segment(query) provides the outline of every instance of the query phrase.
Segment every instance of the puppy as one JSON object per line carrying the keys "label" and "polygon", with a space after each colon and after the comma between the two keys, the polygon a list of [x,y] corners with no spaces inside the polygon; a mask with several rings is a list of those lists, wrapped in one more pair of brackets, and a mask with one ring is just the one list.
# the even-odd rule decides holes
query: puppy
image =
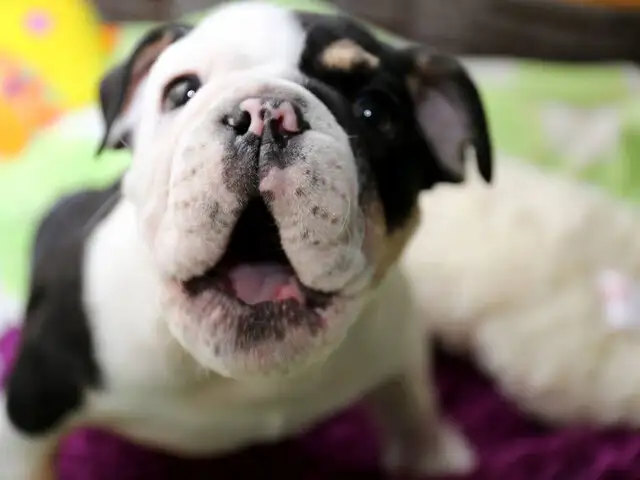
{"label": "puppy", "polygon": [[107,429],[142,444],[189,456],[220,455],[250,444],[273,441],[296,434],[359,399],[367,402],[380,425],[387,467],[415,473],[469,470],[474,459],[462,440],[440,421],[429,379],[424,324],[414,312],[410,288],[396,264],[419,221],[418,194],[441,182],[462,182],[464,146],[474,145],[481,176],[490,181],[492,156],[482,104],[471,80],[454,58],[413,48],[395,48],[377,41],[365,28],[347,18],[296,13],[267,4],[245,2],[220,6],[196,28],[175,24],[158,27],[143,38],[128,60],[108,73],[101,84],[100,97],[107,129],[102,148],[130,145],[134,158],[123,179],[107,189],[79,192],[59,201],[40,224],[33,253],[30,291],[19,353],[2,398],[0,444],[2,477],[17,480],[55,477],[52,460],[61,437],[74,428],[89,426]]}

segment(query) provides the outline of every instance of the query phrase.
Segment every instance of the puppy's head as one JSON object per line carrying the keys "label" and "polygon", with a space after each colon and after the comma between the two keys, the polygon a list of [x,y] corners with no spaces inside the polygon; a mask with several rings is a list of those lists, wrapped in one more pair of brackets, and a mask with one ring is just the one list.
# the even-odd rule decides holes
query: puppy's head
{"label": "puppy's head", "polygon": [[339,344],[367,298],[397,260],[418,221],[417,198],[420,191],[440,182],[461,182],[465,146],[474,145],[481,173],[487,181],[491,175],[491,151],[482,105],[472,82],[455,59],[419,50],[393,48],[379,42],[362,27],[344,18],[294,13],[263,3],[237,3],[219,8],[194,30],[178,24],[159,27],[144,37],[127,62],[108,73],[101,86],[101,97],[107,128],[104,145],[131,144],[134,159],[124,181],[124,195],[136,208],[141,234],[154,257],[165,285],[166,319],[173,335],[200,364],[221,374],[235,377],[289,372],[323,358]]}

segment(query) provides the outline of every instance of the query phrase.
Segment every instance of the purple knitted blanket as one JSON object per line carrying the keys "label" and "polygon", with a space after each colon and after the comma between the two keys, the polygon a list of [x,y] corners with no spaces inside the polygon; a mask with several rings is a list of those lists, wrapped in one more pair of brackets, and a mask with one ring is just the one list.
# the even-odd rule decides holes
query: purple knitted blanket
{"label": "purple knitted blanket", "polygon": [[[617,431],[595,431],[583,428],[553,429],[527,419],[516,411],[511,404],[499,395],[487,379],[463,359],[450,357],[439,353],[436,364],[442,404],[447,414],[455,419],[474,444],[481,460],[480,468],[467,479],[490,480],[640,480],[640,433]],[[354,479],[363,478],[372,479],[384,477],[376,470],[377,445],[371,427],[361,409],[356,406],[294,440],[274,445],[256,447],[229,457],[194,461],[174,457],[161,452],[145,450],[100,432],[84,431],[72,435],[65,443],[60,460],[60,478],[64,480],[174,480],[253,478],[263,475],[309,480],[334,477]],[[5,365],[10,365],[19,333],[13,329],[0,338],[0,353]]]}

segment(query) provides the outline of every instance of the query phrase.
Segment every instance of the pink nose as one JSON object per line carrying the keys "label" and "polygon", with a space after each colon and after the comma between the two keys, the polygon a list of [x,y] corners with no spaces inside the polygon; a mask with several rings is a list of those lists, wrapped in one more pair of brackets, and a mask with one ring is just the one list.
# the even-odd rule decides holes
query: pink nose
{"label": "pink nose", "polygon": [[260,137],[269,136],[279,145],[285,146],[289,138],[301,133],[306,127],[300,111],[293,103],[283,100],[252,97],[242,101],[230,116],[226,118],[227,124],[232,127],[239,136],[250,134]]}

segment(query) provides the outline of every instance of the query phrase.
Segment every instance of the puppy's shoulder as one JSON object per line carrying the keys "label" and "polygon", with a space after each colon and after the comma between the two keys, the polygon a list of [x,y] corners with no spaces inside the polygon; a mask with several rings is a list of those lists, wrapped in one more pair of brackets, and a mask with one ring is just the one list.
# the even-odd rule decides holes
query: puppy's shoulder
{"label": "puppy's shoulder", "polygon": [[86,389],[100,385],[100,372],[94,353],[93,339],[83,303],[83,268],[86,242],[91,233],[112,210],[120,198],[120,181],[106,188],[81,191],[61,198],[44,216],[36,231],[31,260],[31,275],[22,330],[22,338],[16,360],[7,382],[7,410],[12,423],[21,430],[33,434],[43,434],[53,429],[68,415],[81,407]]}

